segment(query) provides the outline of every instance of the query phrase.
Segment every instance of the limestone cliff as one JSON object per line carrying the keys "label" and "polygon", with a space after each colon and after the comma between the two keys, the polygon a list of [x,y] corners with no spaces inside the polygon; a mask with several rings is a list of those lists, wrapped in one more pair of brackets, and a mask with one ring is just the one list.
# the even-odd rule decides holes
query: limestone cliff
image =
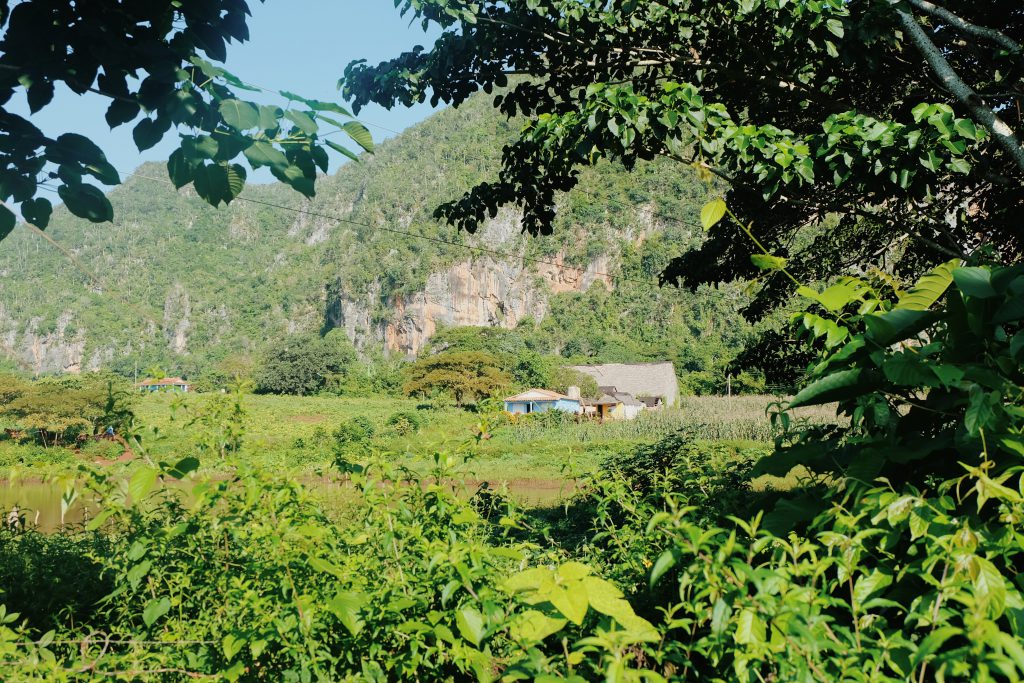
{"label": "limestone cliff", "polygon": [[[582,269],[568,264],[563,250],[552,257],[528,258],[522,256],[525,244],[517,215],[506,210],[487,223],[473,241],[489,251],[456,262],[446,269],[429,274],[424,289],[409,295],[394,295],[380,301],[381,286],[375,281],[363,292],[338,291],[328,306],[327,325],[344,330],[358,347],[381,343],[387,352],[416,356],[441,325],[515,328],[525,318],[542,319],[547,312],[548,298],[553,294],[585,290],[595,283],[610,288],[614,285],[608,273],[613,261],[610,256],[599,256]],[[384,312],[375,321],[373,313],[379,303]]]}

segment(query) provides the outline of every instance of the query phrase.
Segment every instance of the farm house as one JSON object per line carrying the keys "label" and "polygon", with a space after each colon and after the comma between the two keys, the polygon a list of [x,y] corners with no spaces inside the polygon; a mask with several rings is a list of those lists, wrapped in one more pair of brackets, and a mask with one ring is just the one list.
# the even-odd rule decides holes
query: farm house
{"label": "farm house", "polygon": [[146,379],[135,385],[139,390],[143,392],[172,391],[179,391],[185,393],[190,392],[191,386],[189,382],[177,377],[172,378],[154,379]]}
{"label": "farm house", "polygon": [[526,414],[556,410],[577,414],[582,412],[581,400],[552,391],[542,389],[532,388],[513,396],[504,399],[505,411],[514,414]]}

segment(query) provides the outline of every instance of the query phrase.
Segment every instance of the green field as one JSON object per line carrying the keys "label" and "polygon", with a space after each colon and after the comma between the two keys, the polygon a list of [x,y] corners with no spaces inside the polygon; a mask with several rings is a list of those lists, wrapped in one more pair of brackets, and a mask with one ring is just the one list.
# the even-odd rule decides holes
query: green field
{"label": "green field", "polygon": [[[243,395],[241,455],[255,463],[297,476],[313,476],[333,466],[336,456],[334,433],[346,421],[361,417],[371,422],[375,432],[367,448],[420,471],[429,466],[435,453],[470,455],[460,472],[473,479],[518,483],[563,480],[594,472],[608,456],[631,451],[681,429],[689,429],[698,440],[723,441],[741,449],[771,442],[774,433],[765,410],[775,399],[768,397],[686,397],[676,409],[643,414],[634,421],[605,423],[540,420],[513,421],[499,412],[484,415],[453,407],[436,407],[409,399]],[[196,452],[204,429],[194,418],[207,414],[214,402],[230,402],[231,397],[217,394],[161,395],[140,396],[135,403],[135,460],[105,465],[113,470],[128,469],[145,459],[170,462]],[[124,449],[113,443],[90,443],[79,449],[53,448],[0,441],[0,467],[38,477],[73,471],[78,463],[108,462],[119,457]],[[415,414],[421,422],[418,430],[404,434],[386,424],[392,415],[405,412]],[[828,407],[805,413],[808,420],[822,422],[835,419]],[[221,458],[209,452],[201,458],[204,468],[218,470]],[[482,425],[488,438],[476,438]]]}

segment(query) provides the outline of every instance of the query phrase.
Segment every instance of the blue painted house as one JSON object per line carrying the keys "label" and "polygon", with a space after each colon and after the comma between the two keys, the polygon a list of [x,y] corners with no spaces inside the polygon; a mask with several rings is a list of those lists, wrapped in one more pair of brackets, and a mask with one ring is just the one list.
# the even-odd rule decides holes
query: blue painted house
{"label": "blue painted house", "polygon": [[173,377],[169,378],[155,379],[150,378],[138,383],[136,386],[140,391],[145,392],[172,391],[189,392],[192,388],[189,382],[178,377]]}
{"label": "blue painted house", "polygon": [[552,391],[534,388],[504,399],[505,411],[514,414],[528,414],[536,412],[544,412],[550,410],[558,410],[571,413],[582,413],[582,405],[579,398],[574,398]]}

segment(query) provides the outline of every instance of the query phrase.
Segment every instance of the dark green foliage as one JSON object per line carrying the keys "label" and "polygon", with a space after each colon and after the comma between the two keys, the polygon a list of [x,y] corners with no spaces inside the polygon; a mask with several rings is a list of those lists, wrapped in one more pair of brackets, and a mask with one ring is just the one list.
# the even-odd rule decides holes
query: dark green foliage
{"label": "dark green foliage", "polygon": [[103,574],[101,564],[97,559],[111,550],[111,541],[102,535],[86,534],[70,529],[48,535],[35,531],[14,534],[6,530],[0,532],[0,600],[10,610],[17,611],[34,631],[42,633],[71,623],[87,628],[97,614],[98,601],[114,587],[111,577]]}
{"label": "dark green foliage", "polygon": [[[1024,161],[1019,118],[1024,34],[1017,0],[988,0],[979,3],[883,2],[661,2],[582,3],[572,0],[453,3],[448,0],[405,0],[399,5],[440,35],[429,49],[416,49],[375,65],[353,62],[345,70],[344,89],[357,111],[369,101],[388,107],[430,100],[459,106],[475,93],[486,92],[504,115],[528,117],[516,140],[506,146],[499,172],[440,206],[436,215],[472,233],[502,206],[522,207],[525,228],[536,235],[553,232],[564,193],[579,187],[583,169],[610,157],[630,167],[660,156],[677,160],[677,172],[728,181],[729,205],[745,225],[755,220],[759,239],[774,254],[789,257],[791,271],[805,282],[842,274],[852,265],[889,267],[911,276],[952,255],[963,255],[979,234],[1007,260],[1020,259],[1022,245],[1015,208],[1024,200]],[[731,225],[721,223],[699,249],[676,256],[663,278],[692,286],[759,276],[754,246]],[[747,314],[758,316],[788,300],[789,280],[774,273]],[[949,208],[952,196],[989,207],[983,212]],[[809,236],[806,226],[828,222],[831,229]]]}
{"label": "dark green foliage", "polygon": [[[32,115],[51,104],[57,84],[81,96],[88,92],[110,101],[105,120],[111,128],[136,121],[132,136],[139,151],[153,147],[173,129],[187,129],[168,163],[168,173],[176,188],[192,183],[197,195],[214,206],[232,201],[243,189],[247,171],[233,160],[244,157],[253,169],[268,165],[276,177],[306,195],[312,195],[317,171],[327,172],[327,146],[353,159],[356,155],[336,142],[318,136],[321,124],[344,134],[368,152],[374,147],[365,126],[355,121],[338,122],[323,114],[352,118],[349,112],[338,105],[311,100],[289,93],[276,93],[289,109],[240,100],[235,92],[259,90],[206,60],[225,61],[227,43],[248,41],[248,7],[243,0],[210,0],[186,3],[154,1],[127,7],[118,2],[69,3],[58,0],[34,0],[28,3],[2,4],[0,54],[0,102],[25,95]],[[119,175],[93,141],[71,131],[51,139],[27,119],[2,108],[0,120],[7,134],[0,147],[6,165],[0,176],[0,199],[20,204],[23,217],[45,229],[53,207],[48,199],[34,197],[42,180],[57,181],[59,198],[70,213],[93,222],[111,221],[114,216],[112,204],[100,189],[82,180],[89,176],[108,186],[120,183]],[[14,216],[8,208],[0,207],[0,240],[14,227]]]}
{"label": "dark green foliage", "polygon": [[264,353],[253,375],[257,392],[302,395],[314,394],[326,388],[343,392],[347,387],[347,382],[358,369],[355,351],[350,342],[342,334],[332,333],[324,337],[312,334],[292,335],[272,344]]}
{"label": "dark green foliage", "polygon": [[[1018,407],[1024,399],[1024,305],[1024,268],[956,267],[956,261],[937,268],[905,292],[894,292],[848,277],[821,293],[802,287],[801,292],[818,302],[820,315],[807,313],[794,318],[802,333],[818,340],[823,352],[810,371],[810,383],[793,398],[792,407],[838,401],[840,412],[850,417],[850,427],[826,432],[793,430],[777,454],[758,465],[761,472],[783,474],[798,463],[818,472],[869,482],[882,475],[892,482],[908,482],[921,486],[932,479],[949,480],[977,467],[996,480],[1024,454],[1024,416]],[[782,426],[789,426],[782,414]]]}
{"label": "dark green foliage", "polygon": [[755,463],[767,454],[767,448],[738,449],[725,443],[702,441],[696,438],[692,432],[683,431],[632,452],[621,453],[608,458],[602,465],[603,470],[622,477],[631,488],[645,495],[655,491],[675,491],[683,495],[689,504],[697,508],[696,519],[703,523],[722,524],[728,515],[746,517],[756,509],[756,499],[752,494],[750,475]]}

